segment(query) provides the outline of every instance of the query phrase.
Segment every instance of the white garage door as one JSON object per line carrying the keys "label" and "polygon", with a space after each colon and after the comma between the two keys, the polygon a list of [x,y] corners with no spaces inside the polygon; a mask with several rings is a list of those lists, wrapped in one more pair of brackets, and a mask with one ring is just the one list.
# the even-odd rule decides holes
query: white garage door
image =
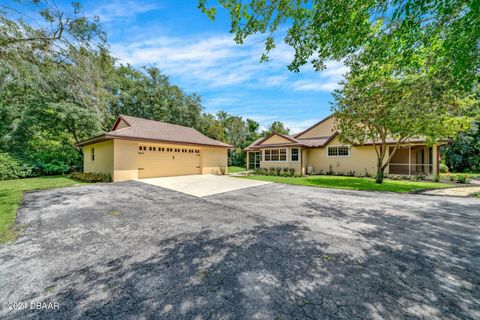
{"label": "white garage door", "polygon": [[199,174],[201,173],[201,163],[200,150],[194,147],[168,146],[156,146],[145,144],[139,145],[138,160],[139,171],[138,174],[139,178],[146,178],[166,176],[188,175]]}

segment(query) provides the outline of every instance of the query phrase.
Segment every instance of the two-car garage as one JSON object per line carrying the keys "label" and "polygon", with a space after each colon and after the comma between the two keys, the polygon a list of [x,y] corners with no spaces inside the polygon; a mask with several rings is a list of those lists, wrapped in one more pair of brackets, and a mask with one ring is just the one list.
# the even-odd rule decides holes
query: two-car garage
{"label": "two-car garage", "polygon": [[138,178],[146,178],[166,176],[201,174],[201,152],[199,148],[195,148],[183,146],[142,144],[139,145],[138,158]]}
{"label": "two-car garage", "polygon": [[121,115],[117,119],[111,131],[102,135],[76,144],[83,149],[84,159],[84,172],[92,172],[108,174],[112,176],[113,181],[121,181],[148,178],[186,175],[207,174],[221,174],[227,165],[227,152],[232,146],[223,142],[212,139],[192,128],[173,124]]}

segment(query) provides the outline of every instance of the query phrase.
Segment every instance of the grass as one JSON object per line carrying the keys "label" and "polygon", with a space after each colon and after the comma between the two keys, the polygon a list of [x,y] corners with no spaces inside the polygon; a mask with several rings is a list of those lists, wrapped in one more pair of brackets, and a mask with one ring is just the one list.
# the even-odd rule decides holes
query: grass
{"label": "grass", "polygon": [[246,171],[246,168],[245,167],[233,166],[229,166],[228,169],[228,173],[235,173],[239,172]]}
{"label": "grass", "polygon": [[83,184],[83,183],[61,176],[50,176],[48,177],[42,177],[21,179],[0,181],[0,243],[10,241],[15,239],[18,230],[14,230],[13,225],[16,216],[16,212],[23,197],[23,192],[33,190],[65,187]]}
{"label": "grass", "polygon": [[373,178],[364,178],[337,176],[320,176],[298,177],[265,176],[243,176],[242,178],[288,184],[319,187],[341,189],[357,190],[376,191],[386,191],[404,193],[419,191],[427,189],[445,188],[452,186],[448,184],[432,182],[397,180],[393,180],[385,179],[383,184],[376,184]]}

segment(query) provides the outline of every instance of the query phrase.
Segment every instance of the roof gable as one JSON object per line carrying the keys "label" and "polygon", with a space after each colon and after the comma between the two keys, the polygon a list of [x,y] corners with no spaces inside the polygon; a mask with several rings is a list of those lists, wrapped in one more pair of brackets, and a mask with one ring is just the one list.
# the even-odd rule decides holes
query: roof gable
{"label": "roof gable", "polygon": [[279,133],[274,132],[268,136],[258,143],[256,144],[259,145],[275,144],[290,143],[296,143],[296,141],[287,136],[279,134]]}
{"label": "roof gable", "polygon": [[[175,143],[210,146],[217,147],[231,148],[232,146],[228,144],[208,137],[193,128],[157,121],[128,116],[120,115],[117,119],[111,131],[95,139],[118,139],[143,140]],[[91,139],[80,143],[77,145],[84,145],[90,143]]]}
{"label": "roof gable", "polygon": [[115,131],[116,130],[125,128],[130,126],[130,124],[124,119],[123,118],[121,114],[120,116],[118,116],[111,130],[111,131]]}
{"label": "roof gable", "polygon": [[297,139],[313,138],[320,137],[331,136],[335,131],[335,125],[334,127],[335,118],[331,115],[323,119],[312,126],[294,136]]}

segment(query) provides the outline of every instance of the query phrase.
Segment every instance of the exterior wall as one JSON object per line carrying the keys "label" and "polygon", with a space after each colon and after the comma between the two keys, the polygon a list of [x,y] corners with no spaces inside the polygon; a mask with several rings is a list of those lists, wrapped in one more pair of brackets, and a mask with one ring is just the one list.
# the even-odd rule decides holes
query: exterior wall
{"label": "exterior wall", "polygon": [[[299,161],[294,162],[290,161],[291,159],[291,148],[286,148],[287,150],[287,161],[263,161],[264,157],[264,150],[262,150],[262,157],[260,163],[260,168],[266,168],[266,169],[279,167],[283,168],[285,167],[294,168],[296,174],[302,174],[301,159],[301,151],[302,151],[299,147],[299,157],[300,157]],[[271,148],[274,149],[282,149],[280,148]]]}
{"label": "exterior wall", "polygon": [[261,145],[266,144],[270,144],[287,143],[291,143],[291,141],[282,137],[278,135],[273,135],[273,136],[269,138],[263,142],[262,141]]}
{"label": "exterior wall", "polygon": [[[124,181],[138,179],[139,175],[138,169],[140,164],[139,153],[139,145],[151,146],[169,148],[192,148],[199,149],[201,159],[200,164],[201,168],[197,170],[200,174],[221,174],[220,166],[228,167],[227,148],[221,148],[179,145],[162,144],[128,140],[122,140],[116,139],[90,145],[83,147],[84,157],[84,172],[90,172],[110,174],[114,182]],[[168,169],[171,174],[165,174],[165,176],[182,174],[182,161],[170,163]],[[95,160],[91,161],[91,151],[93,147],[95,150]],[[187,154],[178,153],[178,156],[191,155]]]}
{"label": "exterior wall", "polygon": [[297,137],[298,138],[311,138],[329,136],[335,131],[334,128],[334,124],[335,118],[333,117],[328,118],[328,119],[309,130],[303,134]]}
{"label": "exterior wall", "polygon": [[116,128],[114,129],[116,130],[128,127],[128,125],[125,121],[121,120],[120,120]]}
{"label": "exterior wall", "polygon": [[[93,144],[83,147],[84,159],[84,172],[89,173],[97,173],[108,174],[113,176],[113,166],[114,162],[113,157],[113,151],[114,143],[112,139],[108,141],[101,142],[99,143]],[[92,149],[94,149],[95,160],[91,161]]]}
{"label": "exterior wall", "polygon": [[114,170],[112,178],[114,182],[131,180],[138,179],[138,165],[137,161],[138,157],[138,141],[122,140],[114,139],[114,148],[113,152],[114,158]]}
{"label": "exterior wall", "polygon": [[219,148],[211,147],[213,148],[203,147],[201,150],[201,160],[202,174],[221,174],[220,167],[222,166],[228,169],[228,155],[227,153],[228,149],[224,148]]}
{"label": "exterior wall", "polygon": [[[329,171],[331,165],[331,169],[336,172],[342,172],[346,173],[354,170],[356,175],[364,175],[367,173],[373,175],[376,173],[376,162],[377,160],[376,153],[373,146],[355,146],[351,147],[349,157],[327,157],[327,146],[346,145],[345,143],[341,143],[337,136],[324,148],[314,148],[308,150],[308,163],[305,165],[313,165],[313,174],[317,174],[321,171],[324,173]],[[386,170],[385,174],[388,174],[388,170]],[[388,156],[388,150],[387,152],[387,158]]]}

